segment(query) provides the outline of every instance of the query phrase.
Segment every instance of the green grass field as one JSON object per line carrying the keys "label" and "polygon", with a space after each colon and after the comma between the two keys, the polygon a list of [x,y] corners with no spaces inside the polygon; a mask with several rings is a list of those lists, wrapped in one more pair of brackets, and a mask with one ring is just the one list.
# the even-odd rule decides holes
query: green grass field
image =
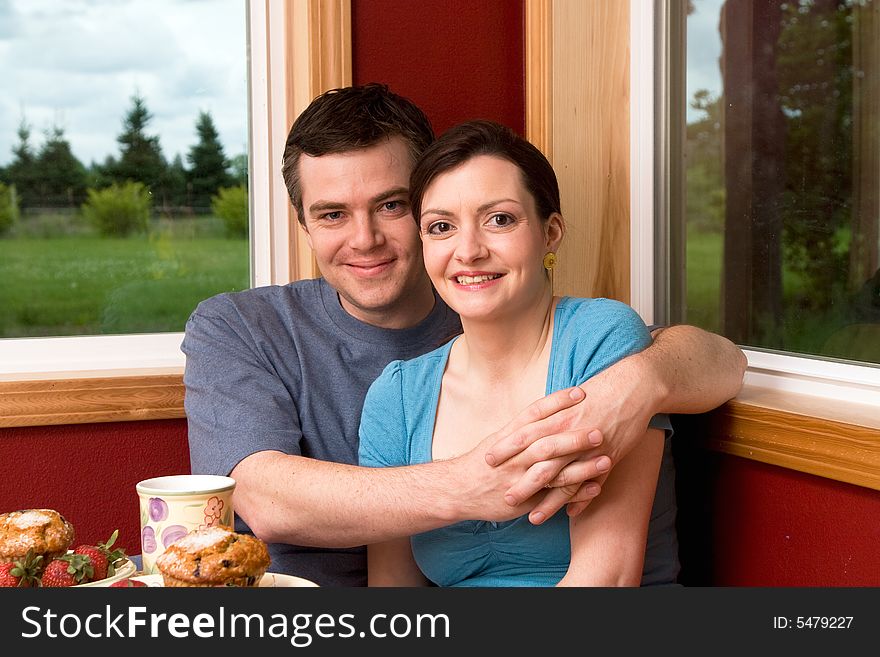
{"label": "green grass field", "polygon": [[[809,283],[798,274],[787,269],[782,272],[783,296],[783,307],[779,321],[779,330],[775,337],[766,337],[762,343],[750,345],[808,354],[859,358],[851,354],[872,354],[866,359],[877,361],[878,348],[863,344],[864,338],[857,338],[859,344],[847,345],[834,345],[828,340],[840,340],[838,331],[849,323],[844,314],[846,308],[839,304],[822,312],[803,310],[801,301],[810,295]],[[719,233],[703,232],[692,230],[688,232],[687,251],[687,307],[686,322],[717,333],[723,333],[721,322],[721,288],[723,257],[723,236]]]}
{"label": "green grass field", "polygon": [[244,289],[249,286],[248,240],[187,235],[185,231],[159,230],[146,237],[112,238],[77,236],[46,238],[22,237],[0,240],[0,337],[26,337],[182,331],[186,320],[199,301],[220,292]]}
{"label": "green grass field", "polygon": [[[37,232],[46,229],[56,236],[60,225],[70,226],[70,219],[43,217],[12,237],[0,240],[0,337],[34,337],[183,331],[186,320],[199,301],[221,292],[245,289],[249,284],[248,245],[246,240],[224,238],[214,218],[154,222],[150,235],[125,238],[102,238],[79,229],[63,236],[43,237]],[[722,262],[722,234],[689,231],[687,249],[687,323],[720,333],[720,293]],[[832,313],[802,313],[796,300],[809,292],[802,281],[787,271],[783,277],[786,297],[780,335],[770,344],[755,345],[813,354],[838,355],[824,346],[825,341],[844,321]]]}
{"label": "green grass field", "polygon": [[687,323],[715,332],[720,332],[720,307],[721,299],[720,292],[723,258],[722,254],[723,244],[723,236],[719,233],[708,233],[689,230],[686,250],[687,264],[686,296],[687,302]]}

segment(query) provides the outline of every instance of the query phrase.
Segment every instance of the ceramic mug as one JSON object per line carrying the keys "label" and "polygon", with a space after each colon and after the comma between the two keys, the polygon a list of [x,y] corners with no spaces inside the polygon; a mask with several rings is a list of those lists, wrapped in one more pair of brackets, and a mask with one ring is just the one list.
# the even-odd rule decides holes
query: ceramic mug
{"label": "ceramic mug", "polygon": [[143,572],[149,574],[158,572],[154,562],[170,545],[193,530],[215,526],[222,526],[232,529],[234,520],[232,497],[236,481],[230,477],[211,475],[170,475],[143,480],[136,485],[140,503],[141,553]]}

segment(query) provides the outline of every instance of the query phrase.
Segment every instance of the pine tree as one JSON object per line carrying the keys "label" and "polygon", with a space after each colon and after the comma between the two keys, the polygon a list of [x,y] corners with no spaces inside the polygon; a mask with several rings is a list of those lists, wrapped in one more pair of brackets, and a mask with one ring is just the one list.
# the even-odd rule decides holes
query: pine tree
{"label": "pine tree", "polygon": [[230,160],[231,164],[232,176],[234,184],[248,186],[248,156],[245,152],[235,156]]}
{"label": "pine tree", "polygon": [[7,167],[4,173],[4,180],[15,187],[20,208],[33,207],[39,204],[38,193],[38,177],[36,165],[36,157],[30,142],[30,127],[23,117],[17,131],[19,142],[12,148],[14,159]]}
{"label": "pine tree", "polygon": [[69,143],[64,136],[64,129],[56,125],[46,133],[46,139],[36,160],[36,166],[39,173],[38,187],[40,194],[40,205],[55,207],[77,207],[86,197],[86,169],[72,153]]}
{"label": "pine tree", "polygon": [[222,145],[219,140],[219,135],[209,112],[200,112],[196,125],[196,131],[199,139],[198,143],[191,147],[187,159],[190,165],[189,180],[192,206],[200,211],[210,211],[211,198],[219,188],[231,186],[233,182],[228,172],[229,162],[225,156]]}
{"label": "pine tree", "polygon": [[128,180],[143,182],[153,194],[156,205],[165,204],[166,188],[166,161],[162,154],[158,136],[150,136],[145,133],[152,116],[148,110],[144,100],[138,93],[132,97],[132,106],[123,120],[123,132],[116,138],[120,145],[120,157],[115,163],[112,177],[115,181],[124,182]]}
{"label": "pine tree", "polygon": [[187,181],[188,173],[183,163],[181,156],[177,154],[167,170],[168,196],[170,205],[178,208],[190,205],[187,195]]}

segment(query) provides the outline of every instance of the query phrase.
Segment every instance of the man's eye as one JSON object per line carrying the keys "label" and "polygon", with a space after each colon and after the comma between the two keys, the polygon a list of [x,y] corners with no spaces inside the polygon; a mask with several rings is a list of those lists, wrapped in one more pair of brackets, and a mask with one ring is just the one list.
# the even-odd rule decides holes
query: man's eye
{"label": "man's eye", "polygon": [[449,222],[439,221],[433,223],[428,226],[425,232],[432,235],[440,235],[448,232],[452,230],[452,226]]}
{"label": "man's eye", "polygon": [[491,216],[490,221],[494,226],[499,227],[506,227],[511,225],[515,223],[515,219],[510,215],[503,213],[499,213]]}
{"label": "man's eye", "polygon": [[399,199],[384,201],[378,208],[378,212],[396,217],[405,214],[408,208],[406,201]]}
{"label": "man's eye", "polygon": [[343,215],[341,211],[331,211],[333,212],[328,212],[321,215],[320,218],[331,221],[337,221],[341,219]]}

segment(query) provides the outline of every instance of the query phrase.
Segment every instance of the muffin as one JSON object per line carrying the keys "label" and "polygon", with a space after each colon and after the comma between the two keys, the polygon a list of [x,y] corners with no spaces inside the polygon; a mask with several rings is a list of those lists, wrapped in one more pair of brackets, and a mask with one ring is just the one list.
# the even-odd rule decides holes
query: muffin
{"label": "muffin", "polygon": [[65,554],[74,539],[74,530],[72,525],[56,511],[51,509],[27,509],[0,514],[0,563],[14,561],[25,557],[29,550],[33,550],[33,555],[43,557],[43,565],[55,558]]}
{"label": "muffin", "polygon": [[217,526],[193,531],[173,543],[156,559],[156,565],[162,576],[165,587],[257,587],[270,564],[270,558],[266,544],[255,536],[236,533],[228,529]]}

